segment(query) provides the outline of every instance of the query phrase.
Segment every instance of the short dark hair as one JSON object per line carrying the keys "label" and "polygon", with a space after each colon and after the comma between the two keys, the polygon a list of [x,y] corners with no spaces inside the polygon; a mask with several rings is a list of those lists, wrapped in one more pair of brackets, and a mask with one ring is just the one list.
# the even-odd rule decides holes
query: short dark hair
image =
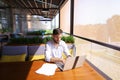
{"label": "short dark hair", "polygon": [[63,34],[62,33],[64,32],[59,28],[55,28],[53,31],[53,35]]}

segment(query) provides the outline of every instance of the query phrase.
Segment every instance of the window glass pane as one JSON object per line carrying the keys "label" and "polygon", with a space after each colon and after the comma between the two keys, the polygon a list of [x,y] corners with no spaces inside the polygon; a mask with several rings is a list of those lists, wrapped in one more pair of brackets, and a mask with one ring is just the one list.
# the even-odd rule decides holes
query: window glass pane
{"label": "window glass pane", "polygon": [[119,10],[120,6],[120,1],[118,0],[108,0],[110,1],[106,0],[75,0],[74,9],[74,34],[77,35],[92,39],[103,42],[107,42],[108,43],[117,45],[120,41],[120,8]]}
{"label": "window glass pane", "polygon": [[52,21],[52,26],[51,24],[52,28],[52,29],[60,27],[59,26],[59,15],[58,13]]}

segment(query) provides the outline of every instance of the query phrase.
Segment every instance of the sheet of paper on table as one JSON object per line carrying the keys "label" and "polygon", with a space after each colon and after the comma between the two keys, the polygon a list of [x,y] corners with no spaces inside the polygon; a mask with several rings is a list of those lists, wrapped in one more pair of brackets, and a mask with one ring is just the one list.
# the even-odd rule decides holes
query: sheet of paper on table
{"label": "sheet of paper on table", "polygon": [[55,73],[56,68],[57,70],[57,65],[55,64],[45,63],[41,66],[43,67],[41,67],[37,70],[35,72],[39,74],[43,74],[49,76],[56,74]]}

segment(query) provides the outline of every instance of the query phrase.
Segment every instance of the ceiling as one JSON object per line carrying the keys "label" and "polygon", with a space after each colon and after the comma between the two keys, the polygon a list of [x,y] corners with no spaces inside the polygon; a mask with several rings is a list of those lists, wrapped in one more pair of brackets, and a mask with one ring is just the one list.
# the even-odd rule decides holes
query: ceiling
{"label": "ceiling", "polygon": [[17,14],[26,14],[33,15],[37,15],[45,17],[52,19],[55,17],[53,16],[57,16],[56,15],[59,11],[59,10],[63,3],[64,3],[68,0],[0,0],[1,3],[2,1],[3,5],[0,5],[0,9],[3,8],[10,8],[14,9],[14,12],[12,13]]}

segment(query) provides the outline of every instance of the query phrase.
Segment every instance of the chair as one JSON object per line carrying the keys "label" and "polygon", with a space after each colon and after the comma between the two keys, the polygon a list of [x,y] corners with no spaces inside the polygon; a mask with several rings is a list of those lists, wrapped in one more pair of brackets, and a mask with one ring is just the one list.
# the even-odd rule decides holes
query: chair
{"label": "chair", "polygon": [[0,35],[0,39],[1,47],[2,47],[4,42],[8,42],[9,38],[9,36],[7,35]]}
{"label": "chair", "polygon": [[3,46],[2,49],[2,55],[0,61],[1,62],[12,62],[21,61],[25,61],[26,56],[27,52],[27,46],[25,45],[21,46]]}
{"label": "chair", "polygon": [[76,56],[76,48],[75,44],[68,44],[68,48],[72,56]]}

